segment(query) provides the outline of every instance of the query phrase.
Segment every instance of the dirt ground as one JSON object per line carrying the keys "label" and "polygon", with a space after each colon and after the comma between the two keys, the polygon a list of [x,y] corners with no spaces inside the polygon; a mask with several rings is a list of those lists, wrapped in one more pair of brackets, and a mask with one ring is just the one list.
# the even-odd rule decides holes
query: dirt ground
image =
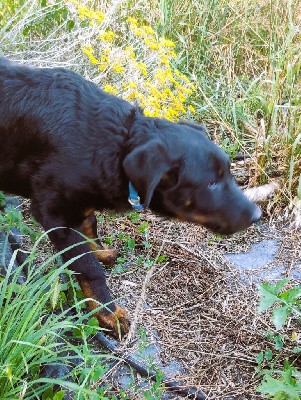
{"label": "dirt ground", "polygon": [[[257,313],[258,297],[256,284],[251,281],[242,280],[238,270],[225,258],[225,253],[247,252],[253,244],[276,237],[279,247],[273,262],[265,266],[267,279],[272,264],[285,266],[281,276],[289,276],[291,266],[301,258],[301,252],[298,236],[295,231],[274,226],[263,220],[259,225],[251,227],[245,232],[226,238],[219,238],[199,226],[173,221],[165,221],[148,213],[144,218],[148,221],[150,236],[149,240],[152,244],[151,253],[154,258],[163,255],[167,257],[166,261],[155,264],[146,270],[135,265],[135,258],[127,260],[127,270],[121,275],[111,274],[110,285],[115,295],[129,311],[132,324],[130,336],[123,345],[126,352],[133,353],[139,344],[138,327],[144,327],[160,349],[160,356],[164,365],[177,360],[181,365],[184,371],[177,377],[187,385],[199,388],[211,399],[263,399],[256,391],[259,381],[256,375],[256,357],[260,351],[267,349],[269,345],[265,335],[268,327],[272,328],[267,315]],[[129,232],[133,226],[121,226]],[[133,229],[132,236],[136,235]]]}

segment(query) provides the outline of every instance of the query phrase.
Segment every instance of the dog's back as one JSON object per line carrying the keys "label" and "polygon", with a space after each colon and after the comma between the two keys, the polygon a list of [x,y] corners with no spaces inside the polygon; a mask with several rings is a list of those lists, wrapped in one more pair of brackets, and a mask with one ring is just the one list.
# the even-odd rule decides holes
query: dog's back
{"label": "dog's back", "polygon": [[5,58],[0,58],[0,140],[2,144],[0,148],[0,189],[27,197],[31,197],[31,177],[36,175],[41,165],[45,165],[48,158],[60,159],[59,163],[63,169],[64,164],[76,166],[85,162],[87,170],[89,164],[107,152],[118,157],[124,140],[125,128],[130,114],[134,107],[121,99],[104,92],[91,82],[84,79],[71,71],[61,68],[38,68],[30,67],[11,62]]}

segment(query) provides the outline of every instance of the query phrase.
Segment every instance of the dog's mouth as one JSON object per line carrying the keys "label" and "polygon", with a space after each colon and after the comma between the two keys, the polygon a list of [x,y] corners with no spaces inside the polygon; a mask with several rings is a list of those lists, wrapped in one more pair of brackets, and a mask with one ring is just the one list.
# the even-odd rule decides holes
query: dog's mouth
{"label": "dog's mouth", "polygon": [[216,233],[223,233],[223,229],[224,230],[222,226],[216,223],[207,223],[203,224],[203,226],[212,231]]}
{"label": "dog's mouth", "polygon": [[201,224],[207,229],[215,233],[223,235],[230,235],[236,232],[236,230],[235,229],[231,229],[231,227],[224,226],[214,222],[210,222],[206,223]]}
{"label": "dog's mouth", "polygon": [[180,217],[179,219],[183,221],[184,220],[196,223],[203,226],[214,233],[224,235],[230,235],[240,230],[244,229],[244,227],[236,227],[232,226],[229,224],[224,224],[219,221],[210,220],[210,217],[207,217],[203,215],[200,217],[199,215],[196,219],[195,217],[190,218]]}
{"label": "dog's mouth", "polygon": [[211,231],[215,233],[228,234],[228,232],[229,228],[216,221],[211,220],[209,216],[201,214],[196,216],[194,215],[189,215],[177,214],[176,218],[181,221],[186,221],[195,223],[203,226]]}

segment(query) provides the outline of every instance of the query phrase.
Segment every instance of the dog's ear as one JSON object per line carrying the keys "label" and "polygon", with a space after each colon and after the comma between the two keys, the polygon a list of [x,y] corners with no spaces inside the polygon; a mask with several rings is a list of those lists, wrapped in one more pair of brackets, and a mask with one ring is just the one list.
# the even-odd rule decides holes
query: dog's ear
{"label": "dog's ear", "polygon": [[171,167],[171,162],[162,143],[156,140],[150,142],[138,147],[128,154],[124,160],[123,165],[125,173],[139,194],[143,198],[144,206],[148,207],[151,201],[155,189],[162,177]]}

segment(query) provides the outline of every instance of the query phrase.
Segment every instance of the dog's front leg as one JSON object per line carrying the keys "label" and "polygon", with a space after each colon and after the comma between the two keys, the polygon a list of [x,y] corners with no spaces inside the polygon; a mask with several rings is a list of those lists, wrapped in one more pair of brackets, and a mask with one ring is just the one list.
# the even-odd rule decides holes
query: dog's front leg
{"label": "dog's front leg", "polygon": [[84,213],[84,219],[81,226],[81,231],[87,238],[92,239],[88,244],[91,250],[92,250],[99,261],[106,265],[113,265],[118,257],[118,254],[116,250],[107,248],[103,245],[104,249],[100,249],[98,245],[99,240],[97,234],[97,221],[93,209],[87,209]]}
{"label": "dog's front leg", "polygon": [[103,304],[103,308],[94,314],[98,319],[101,326],[109,330],[109,333],[117,337],[122,336],[128,332],[129,326],[126,311],[112,301],[111,295],[106,283],[105,271],[98,261],[94,253],[91,253],[91,249],[85,239],[81,223],[76,226],[69,228],[64,218],[55,218],[48,216],[44,213],[34,213],[36,217],[47,232],[50,239],[58,251],[63,251],[62,257],[65,262],[79,256],[80,257],[72,261],[69,268],[77,273],[77,278],[84,294],[89,299],[88,303],[91,311]]}
{"label": "dog's front leg", "polygon": [[103,308],[95,314],[98,319],[101,326],[109,330],[111,334],[117,337],[124,335],[128,332],[128,322],[126,312],[119,306],[112,301],[110,292],[107,286],[105,272],[95,256],[91,251],[89,246],[85,243],[78,244],[85,239],[75,230],[64,228],[49,232],[49,237],[59,251],[60,251],[70,246],[74,246],[62,254],[64,262],[80,255],[81,257],[73,261],[69,268],[78,273],[77,278],[85,297],[92,299],[88,301],[90,309],[93,310],[103,304]]}

